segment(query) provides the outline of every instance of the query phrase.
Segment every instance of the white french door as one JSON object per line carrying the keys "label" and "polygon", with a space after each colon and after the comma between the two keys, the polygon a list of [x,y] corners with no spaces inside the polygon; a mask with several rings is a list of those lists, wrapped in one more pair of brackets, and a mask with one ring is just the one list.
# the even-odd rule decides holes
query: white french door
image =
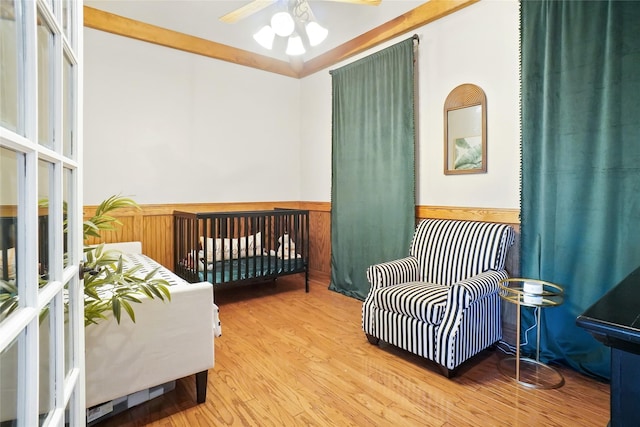
{"label": "white french door", "polygon": [[43,426],[85,426],[84,373],[84,326],[82,282],[79,277],[79,266],[82,259],[82,191],[81,178],[82,140],[81,136],[82,108],[82,0],[0,0],[0,425],[24,427]]}

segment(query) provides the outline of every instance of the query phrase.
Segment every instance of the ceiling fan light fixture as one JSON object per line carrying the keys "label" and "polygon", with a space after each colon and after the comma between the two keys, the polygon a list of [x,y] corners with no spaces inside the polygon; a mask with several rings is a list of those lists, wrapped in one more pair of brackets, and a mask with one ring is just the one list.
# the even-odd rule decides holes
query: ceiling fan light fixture
{"label": "ceiling fan light fixture", "polygon": [[285,37],[290,36],[294,32],[295,28],[295,24],[293,19],[291,15],[287,12],[278,12],[272,16],[271,21],[271,26],[274,32],[281,37]]}
{"label": "ceiling fan light fixture", "polygon": [[306,24],[305,28],[308,39],[311,46],[316,46],[323,42],[326,38],[328,34],[328,30],[320,25],[316,21],[311,21]]}
{"label": "ceiling fan light fixture", "polygon": [[287,55],[292,56],[298,56],[303,54],[306,52],[301,38],[299,35],[295,34],[290,37],[289,36],[286,52]]}
{"label": "ceiling fan light fixture", "polygon": [[265,48],[271,50],[273,46],[274,39],[276,34],[270,26],[266,25],[267,26],[262,27],[259,31],[255,33],[253,37],[256,42]]}

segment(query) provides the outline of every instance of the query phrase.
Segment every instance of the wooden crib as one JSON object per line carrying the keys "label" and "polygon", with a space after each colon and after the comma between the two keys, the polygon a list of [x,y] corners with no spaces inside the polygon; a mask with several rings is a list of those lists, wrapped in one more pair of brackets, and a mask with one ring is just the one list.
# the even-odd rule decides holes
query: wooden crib
{"label": "wooden crib", "polygon": [[240,211],[195,213],[174,211],[174,270],[177,275],[190,282],[208,281],[214,285],[214,289],[227,286],[274,280],[281,276],[301,273],[305,273],[305,292],[309,291],[308,277],[309,265],[309,210],[277,209],[272,210],[258,211]]}

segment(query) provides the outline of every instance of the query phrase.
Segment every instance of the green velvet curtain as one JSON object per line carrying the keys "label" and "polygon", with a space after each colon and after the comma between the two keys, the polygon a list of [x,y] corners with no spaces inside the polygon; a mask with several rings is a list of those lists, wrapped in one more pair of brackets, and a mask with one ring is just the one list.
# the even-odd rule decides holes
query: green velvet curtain
{"label": "green velvet curtain", "polygon": [[[522,250],[522,276],[550,281],[564,286],[566,295],[563,306],[542,310],[542,361],[567,364],[585,373],[604,378],[610,375],[610,350],[575,324],[575,318],[640,265],[640,104],[640,1],[557,1],[522,1],[521,6],[522,127],[522,205],[521,216]],[[533,316],[525,317],[523,330],[533,324]],[[532,332],[528,342],[536,342]]]}
{"label": "green velvet curtain", "polygon": [[415,222],[414,52],[413,39],[409,39],[332,72],[333,100],[333,119],[332,142],[331,280],[330,289],[363,300],[370,290],[365,271],[369,265],[407,256]]}

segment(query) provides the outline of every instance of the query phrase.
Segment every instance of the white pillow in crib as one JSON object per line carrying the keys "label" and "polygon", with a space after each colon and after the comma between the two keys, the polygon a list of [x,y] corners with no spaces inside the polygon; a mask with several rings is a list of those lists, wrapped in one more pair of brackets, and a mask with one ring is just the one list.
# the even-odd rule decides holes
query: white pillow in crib
{"label": "white pillow in crib", "polygon": [[[224,260],[233,259],[244,258],[248,256],[251,257],[262,253],[261,231],[253,235],[249,235],[245,240],[245,237],[230,239],[215,239],[215,262],[223,260],[223,245],[224,247]],[[207,238],[207,262],[209,263],[213,262],[214,256],[213,257],[214,239],[212,238]],[[200,236],[200,245],[204,248],[204,237]]]}
{"label": "white pillow in crib", "polygon": [[[242,237],[238,239],[232,239],[232,255],[234,259],[240,258],[251,257],[262,254],[262,245],[261,232],[259,232],[254,235],[250,235],[246,237]],[[228,239],[225,239],[225,244],[228,244]]]}
{"label": "white pillow in crib", "polygon": [[[262,241],[261,232],[259,232],[254,235],[250,235],[247,240],[248,246],[247,253],[246,257],[250,257],[262,255]],[[241,239],[241,247],[245,245],[244,239]]]}
{"label": "white pillow in crib", "polygon": [[[207,263],[212,263],[214,259],[214,238],[207,238],[207,248],[206,255]],[[215,261],[222,261],[222,239],[215,239]],[[224,239],[225,259],[230,259],[230,248],[229,239]],[[204,237],[200,236],[200,243],[204,251]]]}

